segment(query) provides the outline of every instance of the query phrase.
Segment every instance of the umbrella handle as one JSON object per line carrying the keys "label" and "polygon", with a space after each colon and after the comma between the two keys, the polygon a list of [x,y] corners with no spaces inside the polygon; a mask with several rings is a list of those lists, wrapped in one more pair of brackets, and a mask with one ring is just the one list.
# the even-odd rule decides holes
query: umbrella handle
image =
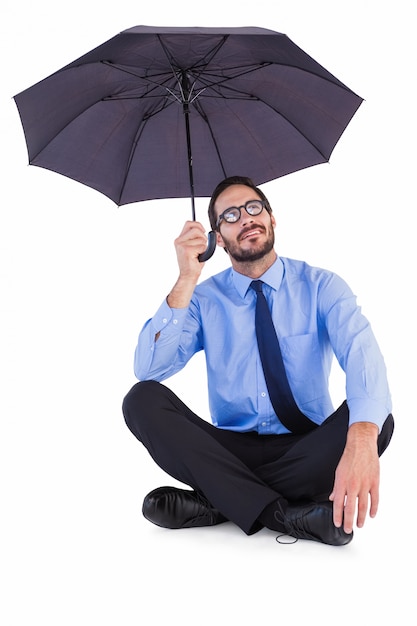
{"label": "umbrella handle", "polygon": [[198,256],[198,258],[200,262],[204,262],[210,258],[214,253],[216,246],[216,234],[213,230],[208,233],[208,243],[206,251]]}

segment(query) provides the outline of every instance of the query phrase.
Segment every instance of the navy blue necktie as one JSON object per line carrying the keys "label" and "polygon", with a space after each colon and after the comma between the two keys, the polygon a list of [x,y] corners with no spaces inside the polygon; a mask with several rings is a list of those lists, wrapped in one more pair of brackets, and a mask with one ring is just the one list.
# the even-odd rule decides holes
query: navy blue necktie
{"label": "navy blue necktie", "polygon": [[263,282],[259,280],[253,280],[249,286],[256,291],[257,297],[255,319],[256,334],[260,356],[268,391],[275,413],[284,426],[294,434],[302,434],[313,430],[317,425],[306,417],[299,409],[294,399],[287,377],[277,336],[268,305],[262,289]]}

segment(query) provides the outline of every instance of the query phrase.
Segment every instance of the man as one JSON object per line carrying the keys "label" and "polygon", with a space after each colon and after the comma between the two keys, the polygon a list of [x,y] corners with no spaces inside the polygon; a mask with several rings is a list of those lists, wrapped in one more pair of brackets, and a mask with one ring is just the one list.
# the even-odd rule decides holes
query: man
{"label": "man", "polygon": [[[209,218],[219,246],[226,248],[232,267],[197,285],[203,266],[197,258],[207,247],[203,225],[188,221],[175,242],[179,268],[179,279],[152,319],[142,328],[135,354],[135,373],[139,381],[124,398],[123,409],[127,425],[163,470],[192,489],[160,487],[144,497],[143,513],[149,521],[168,529],[219,524],[230,519],[248,535],[266,527],[277,532],[334,545],[345,545],[352,539],[354,521],[361,528],[367,515],[376,516],[379,493],[379,457],[390,442],[393,430],[390,398],[384,361],[370,327],[347,284],[335,274],[298,261],[277,256],[274,247],[275,219],[266,196],[249,178],[235,176],[222,181],[214,191],[209,207]],[[169,389],[160,383],[184,367],[194,353],[205,350],[212,424],[196,415]],[[328,377],[333,353],[345,371],[347,400],[334,412],[328,389]],[[277,383],[271,382],[271,370],[277,370],[281,351],[284,370]],[[261,338],[268,325],[272,327],[273,338]],[[273,357],[264,352],[273,346]]]}

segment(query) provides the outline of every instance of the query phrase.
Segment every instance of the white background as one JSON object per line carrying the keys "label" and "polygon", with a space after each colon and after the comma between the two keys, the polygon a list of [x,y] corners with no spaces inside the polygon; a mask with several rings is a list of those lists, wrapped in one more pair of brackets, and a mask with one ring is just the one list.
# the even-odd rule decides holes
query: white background
{"label": "white background", "polygon": [[[131,626],[146,622],[188,625],[275,623],[290,619],[297,624],[374,624],[381,620],[412,623],[412,576],[405,572],[406,563],[414,564],[415,476],[415,407],[412,398],[415,382],[415,32],[411,2],[376,0],[211,1],[204,6],[197,2],[93,2],[77,0],[66,4],[50,0],[11,2],[2,3],[1,155],[0,292],[1,303],[0,566],[1,581],[0,618],[4,626],[26,625]],[[25,142],[13,96],[123,30],[137,24],[171,26],[259,26],[283,32],[365,100],[327,163],[262,186],[274,209],[278,252],[339,272],[353,288],[377,336],[388,367],[396,421],[396,434],[382,461],[381,509],[344,549],[301,541],[291,546],[279,546],[270,530],[248,537],[232,525],[186,531],[164,531],[146,522],[141,514],[142,498],[156,486],[175,483],[158,469],[123,424],[121,398],[135,382],[132,369],[133,350],[140,327],[150,317],[177,277],[173,240],[191,214],[189,201],[157,201],[118,208],[98,192],[48,171],[28,166]],[[187,368],[168,383],[196,412],[208,417],[203,358],[196,357]],[[204,268],[204,278],[227,266],[227,257],[220,248]],[[332,387],[336,402],[344,398],[340,375],[335,371]],[[197,218],[207,226],[205,198],[197,202]]]}

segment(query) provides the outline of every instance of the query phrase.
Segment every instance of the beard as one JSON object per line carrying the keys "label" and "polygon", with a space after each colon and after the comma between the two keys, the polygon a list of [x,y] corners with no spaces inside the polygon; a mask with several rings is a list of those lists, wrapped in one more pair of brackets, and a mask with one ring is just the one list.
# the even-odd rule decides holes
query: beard
{"label": "beard", "polygon": [[238,263],[245,263],[257,261],[265,256],[274,248],[275,238],[274,230],[271,225],[267,231],[262,226],[262,229],[267,233],[267,238],[263,243],[259,244],[256,243],[251,247],[242,250],[239,246],[239,244],[223,238],[225,244],[225,248],[229,255]]}

